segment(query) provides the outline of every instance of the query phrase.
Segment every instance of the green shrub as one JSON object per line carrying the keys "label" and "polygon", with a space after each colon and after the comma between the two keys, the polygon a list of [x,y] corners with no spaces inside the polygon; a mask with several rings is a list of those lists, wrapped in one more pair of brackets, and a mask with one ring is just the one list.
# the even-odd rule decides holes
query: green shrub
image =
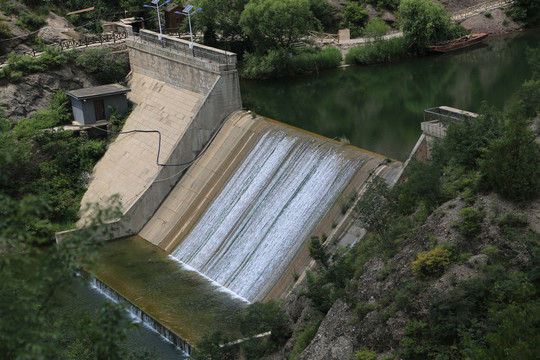
{"label": "green shrub", "polygon": [[333,68],[339,66],[342,58],[340,50],[332,46],[330,46],[319,52],[312,54],[302,54],[289,58],[288,64],[290,71],[296,74],[311,72],[329,68]]}
{"label": "green shrub", "polygon": [[377,41],[374,44],[362,45],[354,47],[348,52],[345,58],[345,62],[348,64],[370,64],[391,62],[399,60],[408,56],[407,44],[403,37],[392,38],[392,39]]}
{"label": "green shrub", "polygon": [[40,57],[35,57],[27,55],[22,55],[11,52],[7,60],[7,65],[0,71],[0,77],[6,77],[11,81],[15,81],[24,76],[34,73],[46,71],[48,69],[55,68],[74,61],[76,55],[75,51],[63,51],[57,47],[47,47]]}
{"label": "green shrub", "polygon": [[480,252],[488,256],[488,260],[492,263],[498,261],[500,258],[501,252],[499,248],[495,246],[487,246]]}
{"label": "green shrub", "polygon": [[499,218],[498,221],[498,225],[501,227],[515,227],[513,228],[521,227],[525,227],[528,225],[527,214],[523,214],[519,215],[512,213],[507,213]]}
{"label": "green shrub", "polygon": [[527,127],[527,123],[519,120],[511,120],[507,125],[503,136],[490,144],[484,158],[480,162],[480,170],[483,176],[484,183],[487,188],[492,189],[503,196],[515,201],[525,201],[533,199],[540,193],[540,147],[535,141],[535,136]]}
{"label": "green shrub", "polygon": [[451,38],[455,39],[466,35],[469,33],[467,29],[461,25],[456,25],[451,29],[450,34],[451,32]]}
{"label": "green shrub", "polygon": [[407,359],[420,359],[427,358],[427,354],[431,351],[428,343],[423,340],[427,337],[430,331],[427,323],[419,321],[412,321],[407,324],[404,332],[404,336],[400,343],[401,347],[400,355]]}
{"label": "green shrub", "polygon": [[11,30],[8,25],[2,22],[0,22],[0,39],[6,39],[11,37]]}
{"label": "green shrub", "polygon": [[488,18],[491,18],[492,16],[491,12],[487,11],[485,13],[484,11],[484,16]]}
{"label": "green shrub", "polygon": [[21,11],[18,16],[16,23],[19,26],[27,29],[31,31],[35,31],[38,30],[46,24],[45,17],[44,15],[40,15],[32,13],[25,11]]}
{"label": "green shrub", "polygon": [[360,35],[362,27],[364,26],[369,17],[363,5],[356,2],[349,2],[342,12],[344,17],[342,25],[350,29],[351,33],[351,37],[356,37]]}
{"label": "green shrub", "polygon": [[274,49],[268,51],[268,53],[264,55],[245,53],[244,56],[241,73],[244,78],[251,79],[261,79],[274,77],[284,72],[286,65],[286,54],[284,50],[272,50]]}
{"label": "green shrub", "polygon": [[438,275],[442,274],[446,269],[450,263],[452,255],[450,251],[446,249],[439,245],[432,250],[426,252],[422,252],[417,255],[417,259],[412,263],[413,273],[418,276],[419,275],[427,276]]}
{"label": "green shrub", "polygon": [[114,54],[110,49],[102,48],[104,49],[89,49],[83,52],[76,60],[77,65],[82,67],[87,73],[95,75],[100,83],[105,84],[113,83],[123,81],[128,72],[129,68],[129,64],[125,56],[118,56],[118,54]]}
{"label": "green shrub", "polygon": [[532,25],[536,24],[540,19],[540,5],[538,1],[532,0],[518,0],[514,2],[510,14],[511,18],[515,21],[524,23],[528,25]]}
{"label": "green shrub", "polygon": [[442,199],[440,182],[441,170],[435,163],[411,162],[407,169],[408,181],[399,187],[398,210],[401,214],[409,214],[416,210],[420,203],[422,202],[427,210],[428,214],[435,208]]}
{"label": "green shrub", "polygon": [[481,114],[478,118],[465,118],[461,123],[450,122],[446,137],[440,149],[435,150],[440,152],[435,157],[436,161],[443,167],[449,163],[462,166],[467,170],[475,170],[478,166],[478,160],[482,155],[488,144],[502,135],[504,122],[502,114],[495,109],[482,105]]}
{"label": "green shrub", "polygon": [[363,347],[356,351],[354,356],[354,360],[374,360],[378,357],[376,352],[365,347]]}
{"label": "green shrub", "polygon": [[458,225],[461,234],[468,238],[472,238],[476,236],[480,233],[484,216],[484,212],[475,209],[471,207],[463,208],[459,213],[461,220]]}
{"label": "green shrub", "polygon": [[376,39],[380,38],[385,35],[386,35],[387,31],[387,26],[385,22],[381,18],[377,17],[369,21],[366,26],[363,32],[363,35],[370,38],[374,38]]}
{"label": "green shrub", "polygon": [[297,335],[296,342],[288,358],[289,360],[293,360],[297,358],[302,352],[311,342],[316,334],[320,324],[320,322],[316,322],[316,323],[309,326],[304,327],[297,330]]}

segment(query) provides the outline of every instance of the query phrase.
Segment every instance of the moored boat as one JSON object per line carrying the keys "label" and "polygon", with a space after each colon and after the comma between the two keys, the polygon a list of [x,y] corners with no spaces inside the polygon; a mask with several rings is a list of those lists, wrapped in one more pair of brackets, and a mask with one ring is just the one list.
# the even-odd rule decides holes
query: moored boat
{"label": "moored boat", "polygon": [[474,33],[456,39],[450,40],[428,47],[428,51],[433,52],[438,52],[442,53],[451,51],[466,47],[479,42],[489,35],[486,33]]}

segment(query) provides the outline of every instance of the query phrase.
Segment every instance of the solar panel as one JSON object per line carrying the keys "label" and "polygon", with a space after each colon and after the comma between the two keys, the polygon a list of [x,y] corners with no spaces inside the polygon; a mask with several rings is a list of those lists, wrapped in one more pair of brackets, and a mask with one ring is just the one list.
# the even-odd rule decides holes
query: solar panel
{"label": "solar panel", "polygon": [[193,7],[193,5],[189,5],[185,7],[183,11],[185,13],[189,13]]}

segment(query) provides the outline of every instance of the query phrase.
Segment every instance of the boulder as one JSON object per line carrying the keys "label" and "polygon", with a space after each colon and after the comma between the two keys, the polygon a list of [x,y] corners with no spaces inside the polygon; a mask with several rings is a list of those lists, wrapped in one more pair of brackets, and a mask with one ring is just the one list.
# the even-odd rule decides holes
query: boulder
{"label": "boulder", "polygon": [[49,45],[58,43],[62,40],[71,39],[69,32],[73,27],[67,20],[51,12],[46,16],[47,25],[39,30],[38,35],[44,42],[44,43]]}

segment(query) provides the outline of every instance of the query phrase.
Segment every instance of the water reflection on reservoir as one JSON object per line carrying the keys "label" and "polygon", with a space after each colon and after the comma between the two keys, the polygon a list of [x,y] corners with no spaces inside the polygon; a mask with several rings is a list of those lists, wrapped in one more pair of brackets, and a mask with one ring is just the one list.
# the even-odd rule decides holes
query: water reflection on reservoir
{"label": "water reflection on reservoir", "polygon": [[423,110],[435,106],[445,105],[475,112],[479,111],[483,103],[503,109],[508,100],[531,74],[525,55],[527,47],[537,47],[540,42],[540,29],[510,35],[488,37],[485,42],[475,47],[461,50],[457,52],[406,60],[398,63],[369,66],[355,66],[322,72],[316,75],[260,81],[241,81],[242,98],[244,106],[260,114],[331,138],[343,136],[347,137],[353,145],[400,160],[405,160],[419,136]]}

